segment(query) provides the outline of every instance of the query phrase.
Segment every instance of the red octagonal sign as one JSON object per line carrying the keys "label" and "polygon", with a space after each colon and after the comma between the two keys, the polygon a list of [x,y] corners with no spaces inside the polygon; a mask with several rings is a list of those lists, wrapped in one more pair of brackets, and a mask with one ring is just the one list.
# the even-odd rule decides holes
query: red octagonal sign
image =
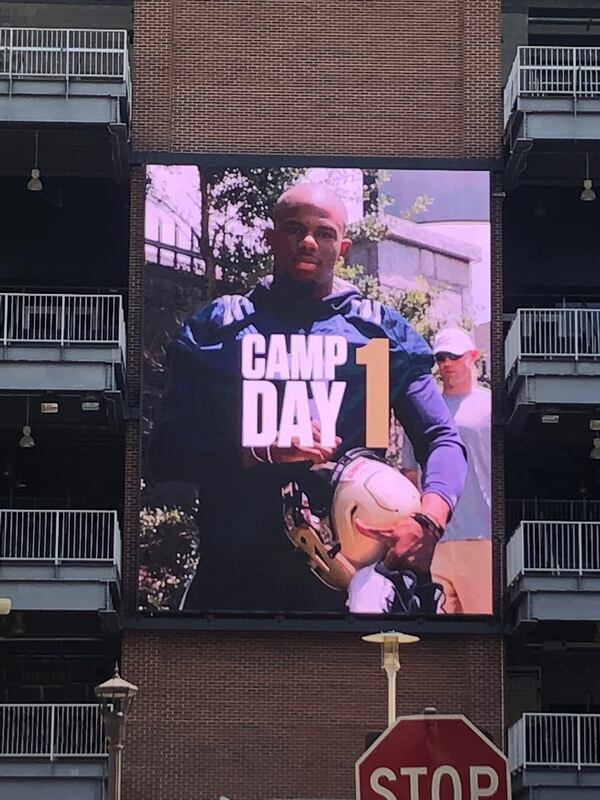
{"label": "red octagonal sign", "polygon": [[484,800],[509,800],[509,777],[506,756],[463,715],[426,715],[399,718],[356,762],[356,800]]}

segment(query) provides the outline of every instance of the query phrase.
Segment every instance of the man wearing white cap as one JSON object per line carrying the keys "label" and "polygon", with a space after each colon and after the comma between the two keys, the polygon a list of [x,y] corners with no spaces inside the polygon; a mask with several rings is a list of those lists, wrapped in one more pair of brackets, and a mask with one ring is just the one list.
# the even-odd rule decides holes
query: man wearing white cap
{"label": "man wearing white cap", "polygon": [[[436,547],[431,567],[433,580],[442,585],[446,596],[444,613],[490,614],[492,609],[491,481],[491,392],[477,385],[474,374],[475,364],[479,355],[469,334],[460,328],[447,328],[440,331],[434,339],[433,350],[443,384],[443,397],[453,416],[468,454],[468,472],[462,495],[447,526],[443,537]],[[417,480],[417,465],[410,442],[406,440],[403,450],[402,461],[403,470],[416,484]]]}

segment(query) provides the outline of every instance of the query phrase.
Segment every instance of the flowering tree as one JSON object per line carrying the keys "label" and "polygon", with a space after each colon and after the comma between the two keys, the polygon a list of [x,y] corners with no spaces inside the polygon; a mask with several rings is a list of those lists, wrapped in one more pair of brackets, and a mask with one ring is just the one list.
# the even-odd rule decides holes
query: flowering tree
{"label": "flowering tree", "polygon": [[141,512],[140,558],[141,564],[139,575],[140,607],[151,609],[177,609],[180,603],[188,576],[192,575],[199,563],[199,534],[194,515],[177,507],[169,508],[165,506],[161,508],[144,507]]}

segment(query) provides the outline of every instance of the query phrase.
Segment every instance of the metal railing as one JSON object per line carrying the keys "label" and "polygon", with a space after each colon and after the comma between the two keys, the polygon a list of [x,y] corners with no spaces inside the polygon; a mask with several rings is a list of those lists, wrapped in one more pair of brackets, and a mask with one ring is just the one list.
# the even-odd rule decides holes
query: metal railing
{"label": "metal railing", "polygon": [[506,519],[507,529],[512,532],[522,520],[550,521],[554,520],[573,521],[600,521],[600,500],[523,498],[519,499],[510,498],[506,502]]}
{"label": "metal railing", "polygon": [[129,62],[127,44],[127,30],[20,28],[0,28],[0,76],[11,80],[17,78],[61,78],[65,80],[87,78],[127,82],[129,78]]}
{"label": "metal railing", "polygon": [[507,585],[511,585],[515,580],[528,573],[542,573],[556,575],[569,575],[600,574],[600,522],[556,521],[522,521],[517,527],[507,544],[506,562],[507,566]]}
{"label": "metal railing", "polygon": [[505,341],[505,369],[507,377],[517,361],[522,358],[567,359],[591,359],[600,358],[600,309],[521,309],[517,312],[512,322]]}
{"label": "metal railing", "polygon": [[518,97],[523,96],[529,97],[566,96],[577,98],[591,98],[600,96],[600,48],[592,47],[568,47],[520,46],[517,51],[504,91],[504,125],[508,123]]}
{"label": "metal railing", "polygon": [[93,344],[125,348],[125,326],[122,299],[119,295],[45,294],[0,293],[0,336],[3,344],[58,344],[62,346],[74,344]]}
{"label": "metal railing", "polygon": [[504,126],[505,128],[510,119],[512,111],[518,98],[519,78],[520,67],[519,58],[519,54],[520,48],[518,48],[516,57],[513,63],[504,89],[503,100],[503,114]]}
{"label": "metal railing", "polygon": [[91,511],[57,510],[30,510],[0,509],[0,561],[50,561],[56,564],[67,562],[108,562],[114,564],[120,569],[121,561],[121,536],[117,512],[109,510]]}
{"label": "metal railing", "polygon": [[578,769],[589,767],[600,767],[600,714],[563,714],[527,713],[508,729],[508,754],[510,769],[514,771],[531,767],[572,767]]}
{"label": "metal railing", "polygon": [[76,758],[101,757],[107,754],[100,706],[96,704],[54,704],[46,705],[0,704],[0,758],[30,757],[47,758],[52,761],[58,758]]}

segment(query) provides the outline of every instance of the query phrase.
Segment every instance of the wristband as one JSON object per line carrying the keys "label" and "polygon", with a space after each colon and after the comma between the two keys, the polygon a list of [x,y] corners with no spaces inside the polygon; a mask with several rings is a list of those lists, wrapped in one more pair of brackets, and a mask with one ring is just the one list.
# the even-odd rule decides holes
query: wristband
{"label": "wristband", "polygon": [[273,464],[274,462],[272,456],[271,449],[270,445],[266,447],[266,460],[260,457],[252,445],[250,448],[253,457],[260,463],[266,463]]}
{"label": "wristband", "polygon": [[431,516],[423,512],[417,512],[411,515],[411,518],[415,519],[420,525],[434,535],[438,542],[443,537],[445,529]]}

